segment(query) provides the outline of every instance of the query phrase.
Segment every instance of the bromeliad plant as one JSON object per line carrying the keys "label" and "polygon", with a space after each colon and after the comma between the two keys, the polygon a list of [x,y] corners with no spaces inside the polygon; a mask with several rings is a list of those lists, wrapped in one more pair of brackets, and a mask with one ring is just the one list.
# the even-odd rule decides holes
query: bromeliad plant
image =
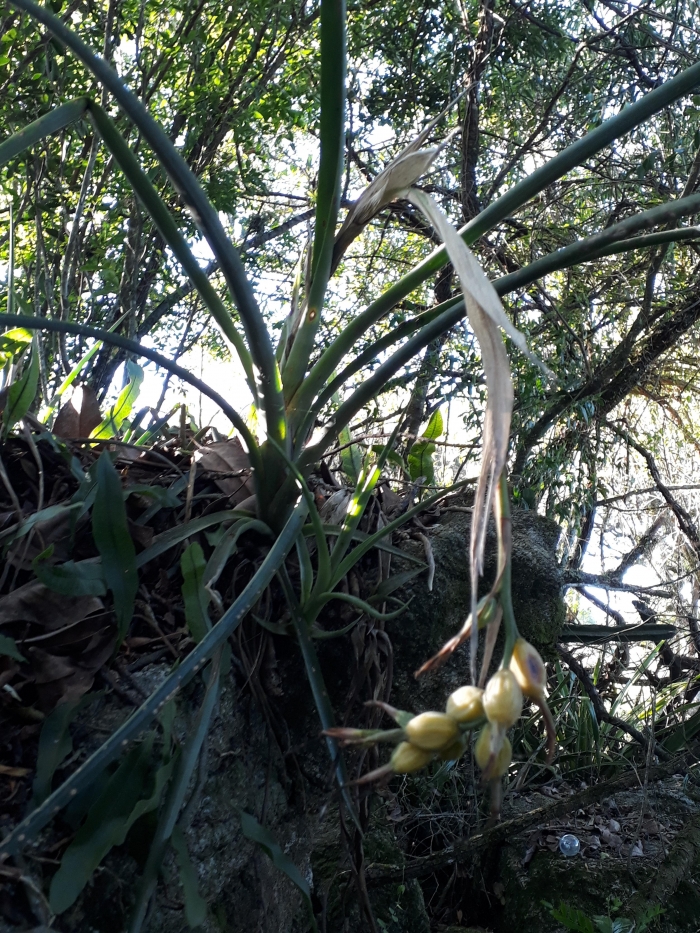
{"label": "bromeliad plant", "polygon": [[[520,713],[524,693],[540,705],[553,740],[545,702],[543,666],[534,649],[519,639],[510,596],[510,528],[506,469],[513,390],[502,329],[519,349],[533,358],[501,306],[500,298],[550,272],[610,254],[688,238],[698,233],[667,228],[700,209],[700,195],[692,195],[642,212],[490,283],[468,248],[548,186],[700,84],[700,65],[695,65],[608,120],[520,182],[457,233],[427,194],[413,186],[435,161],[441,147],[423,148],[432,124],[375,179],[338,228],[345,139],[346,56],[344,0],[320,0],[320,155],[313,238],[307,284],[290,302],[292,309],[275,347],[240,258],[193,172],[155,119],[103,59],[98,56],[55,14],[30,0],[8,0],[31,17],[84,63],[149,145],[213,253],[238,314],[235,318],[200,266],[175,219],[104,107],[87,97],[66,102],[0,144],[0,167],[51,134],[86,121],[106,146],[243,367],[264,428],[258,438],[228,400],[156,352],[117,333],[97,330],[77,321],[14,314],[10,274],[8,313],[0,316],[6,326],[84,335],[149,359],[200,389],[221,407],[244,442],[252,471],[256,514],[231,514],[231,522],[256,522],[274,542],[251,582],[168,678],[104,745],[0,843],[0,854],[15,853],[151,723],[167,699],[204,666],[209,671],[207,694],[197,728],[171,779],[133,929],[139,928],[165,842],[170,838],[215,703],[223,645],[276,575],[280,580],[348,810],[352,812],[330,708],[312,641],[320,612],[330,599],[343,599],[362,612],[376,615],[375,607],[337,589],[349,570],[364,554],[415,513],[411,510],[371,536],[360,536],[359,523],[392,445],[387,444],[376,462],[365,462],[341,527],[324,527],[305,482],[314,465],[350,428],[355,417],[409,361],[466,315],[480,346],[489,393],[484,422],[481,471],[474,506],[471,549],[472,611],[463,629],[430,664],[440,663],[468,636],[471,641],[472,684],[449,697],[445,714],[396,715],[399,727],[384,736],[399,743],[390,764],[391,771],[413,771],[437,754],[454,756],[466,747],[466,733],[483,724],[475,755],[487,779],[496,781],[511,757],[506,732]],[[319,340],[329,282],[350,244],[379,211],[400,196],[412,200],[445,243],[345,324],[343,332],[326,345]],[[460,277],[461,294],[409,319],[357,355],[355,349],[377,323],[450,260]],[[35,349],[26,354],[25,370],[9,389],[3,417],[3,438],[31,407],[39,380]],[[487,598],[476,604],[489,512],[494,509],[499,543],[498,575]],[[501,617],[505,628],[505,649],[499,672],[485,683]],[[343,395],[347,381],[374,357],[382,361],[360,387]],[[284,566],[290,549],[296,548],[301,575],[298,592]],[[478,631],[487,629],[479,687],[475,686]],[[311,436],[321,417],[327,417],[318,436]],[[636,234],[661,225],[665,228],[644,237]],[[306,539],[315,541],[315,562]]]}

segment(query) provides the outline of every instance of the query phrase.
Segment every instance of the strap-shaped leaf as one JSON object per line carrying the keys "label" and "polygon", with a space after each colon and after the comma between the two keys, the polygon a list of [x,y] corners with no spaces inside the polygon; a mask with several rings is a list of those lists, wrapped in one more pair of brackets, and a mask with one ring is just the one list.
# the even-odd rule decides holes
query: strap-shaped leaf
{"label": "strap-shaped leaf", "polygon": [[158,804],[174,763],[173,758],[153,774],[151,760],[153,738],[153,734],[128,753],[91,808],[85,822],[64,854],[60,868],[52,880],[50,891],[50,904],[54,912],[61,913],[72,905],[104,857],[113,846],[122,844],[130,828],[139,817],[155,808]]}
{"label": "strap-shaped leaf", "polygon": [[105,582],[113,597],[120,641],[124,638],[133,614],[134,602],[138,587],[138,573],[136,565],[134,544],[129,533],[121,483],[109,454],[105,449],[96,463],[96,491],[92,514],[92,527],[93,537],[101,557]]}
{"label": "strap-shaped leaf", "polygon": [[183,579],[182,588],[187,626],[195,641],[199,644],[211,627],[211,623],[208,613],[209,595],[204,584],[206,561],[201,547],[198,542],[193,542],[182,554],[180,564]]}
{"label": "strap-shaped leaf", "polygon": [[82,790],[90,785],[106,766],[121,754],[125,746],[149,725],[166,703],[208,660],[227,639],[258,600],[280,567],[300,532],[307,513],[307,503],[303,499],[296,506],[285,526],[257,571],[242,592],[204,639],[164,680],[138,710],[95,752],[39,807],[14,828],[0,843],[0,857],[15,853],[35,837],[46,824]]}
{"label": "strap-shaped leaf", "polygon": [[97,439],[108,438],[116,436],[125,420],[129,416],[138,397],[144,376],[144,371],[140,366],[131,361],[127,361],[127,372],[129,380],[114,404],[108,411],[103,420],[92,432],[90,436]]}
{"label": "strap-shaped leaf", "polygon": [[176,854],[183,891],[185,906],[185,917],[190,928],[197,928],[204,923],[207,913],[207,903],[199,892],[198,883],[198,876],[189,854],[186,838],[180,826],[175,826],[171,839],[171,843]]}
{"label": "strap-shaped leaf", "polygon": [[156,537],[148,548],[141,552],[136,559],[136,566],[140,568],[171,548],[182,542],[192,535],[209,527],[243,518],[252,518],[251,513],[238,510],[227,510],[199,517],[169,530]]}
{"label": "strap-shaped leaf", "polygon": [[68,561],[62,564],[51,566],[44,560],[37,558],[33,561],[32,566],[39,580],[50,589],[61,594],[71,596],[105,596],[107,588],[101,563],[91,560],[87,560],[78,562]]}
{"label": "strap-shaped leaf", "polygon": [[33,794],[32,805],[36,806],[43,802],[49,795],[54,774],[63,761],[72,750],[72,741],[69,730],[70,723],[83,704],[81,701],[60,703],[45,720],[40,733],[36,768],[36,775],[33,785]]}
{"label": "strap-shaped leaf", "polygon": [[281,871],[291,880],[307,899],[311,898],[309,884],[291,859],[286,855],[269,830],[260,824],[256,818],[242,809],[240,813],[241,821],[241,828],[244,836],[263,850],[277,868]]}
{"label": "strap-shaped leaf", "polygon": [[15,424],[27,414],[35,398],[38,386],[39,372],[39,358],[36,337],[32,341],[29,359],[25,365],[19,378],[11,384],[8,390],[5,406],[2,413],[3,425],[3,436],[6,437]]}

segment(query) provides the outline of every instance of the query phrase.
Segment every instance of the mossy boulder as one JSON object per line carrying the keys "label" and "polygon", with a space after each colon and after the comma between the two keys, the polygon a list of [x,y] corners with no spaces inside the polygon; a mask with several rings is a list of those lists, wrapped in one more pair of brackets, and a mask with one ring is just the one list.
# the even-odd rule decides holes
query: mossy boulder
{"label": "mossy boulder", "polygon": [[[435,562],[435,575],[431,592],[427,586],[427,573],[418,575],[398,594],[403,601],[410,601],[408,609],[387,627],[394,647],[395,701],[400,704],[410,698],[414,707],[424,706],[464,682],[468,655],[466,646],[458,649],[453,660],[434,675],[429,675],[416,682],[412,673],[461,628],[470,610],[471,596],[469,565],[469,545],[471,514],[465,504],[443,510],[438,523],[431,528],[429,537]],[[565,606],[562,596],[562,572],[557,561],[556,550],[561,531],[557,524],[531,511],[513,509],[512,588],[514,609],[520,632],[546,655],[551,653],[565,620]],[[487,591],[496,574],[497,562],[497,542],[492,521],[487,539],[484,576],[479,596]],[[423,547],[417,542],[410,540],[400,544],[416,556],[423,556]]]}

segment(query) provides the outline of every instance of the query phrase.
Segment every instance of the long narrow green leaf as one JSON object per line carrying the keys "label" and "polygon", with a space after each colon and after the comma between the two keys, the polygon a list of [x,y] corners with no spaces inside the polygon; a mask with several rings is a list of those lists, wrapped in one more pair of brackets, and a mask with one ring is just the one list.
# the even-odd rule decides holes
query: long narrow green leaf
{"label": "long narrow green leaf", "polygon": [[61,913],[73,904],[106,854],[112,847],[123,843],[130,828],[139,817],[157,807],[173,765],[173,760],[161,766],[153,776],[151,760],[153,740],[153,734],[127,755],[118,769],[110,778],[99,797],[91,807],[85,822],[64,854],[58,871],[52,879],[50,890],[50,904],[54,912]]}
{"label": "long narrow green leaf", "polygon": [[310,286],[304,315],[295,336],[283,373],[285,399],[289,400],[301,383],[306,372],[320,322],[327,285],[330,276],[333,247],[341,191],[345,137],[346,23],[345,0],[321,0],[320,21],[321,68],[320,89],[321,104],[320,127],[320,159]]}
{"label": "long narrow green leaf", "polygon": [[96,563],[90,560],[77,562],[69,561],[59,565],[51,566],[44,560],[37,558],[32,563],[32,567],[38,579],[50,589],[61,594],[71,596],[82,596],[86,595],[101,596],[106,595],[107,588],[101,563]]}
{"label": "long narrow green leaf", "polygon": [[103,420],[91,433],[91,437],[97,439],[104,439],[113,437],[117,435],[123,423],[129,415],[139,394],[144,375],[143,369],[132,361],[127,361],[127,371],[129,378],[128,383],[121,392],[115,403],[110,407]]}
{"label": "long narrow green leaf", "polygon": [[187,626],[196,643],[200,643],[212,626],[208,613],[208,606],[210,599],[203,582],[206,563],[201,546],[194,541],[182,554],[180,564],[183,579],[182,590]]}
{"label": "long narrow green leaf", "polygon": [[19,154],[44,138],[65,128],[79,119],[85,113],[88,103],[87,98],[78,98],[55,108],[17,132],[0,144],[0,167]]}
{"label": "long narrow green leaf", "polygon": [[28,412],[36,396],[39,376],[39,359],[36,338],[32,342],[29,360],[25,365],[20,377],[10,385],[2,414],[3,426],[3,438],[7,436],[16,423],[22,419]]}
{"label": "long narrow green leaf", "polygon": [[[700,193],[665,203],[634,215],[591,236],[570,244],[531,263],[514,273],[501,277],[494,284],[500,294],[505,294],[524,287],[542,277],[555,271],[600,257],[607,248],[624,246],[626,240],[639,231],[659,225],[673,222],[679,218],[697,213],[700,208]],[[662,231],[668,235],[674,231]]]}
{"label": "long narrow green leaf", "polygon": [[106,766],[122,753],[124,748],[149,725],[168,700],[211,658],[213,654],[228,638],[255,604],[283,563],[303,525],[307,512],[307,503],[302,499],[296,506],[282,531],[257,571],[242,592],[204,639],[172,672],[153,693],[109,739],[96,751],[39,807],[13,829],[0,843],[0,856],[16,854],[25,844],[35,838],[45,825],[83,789],[90,785]]}
{"label": "long narrow green leaf", "polygon": [[257,442],[243,419],[222,396],[201,380],[153,349],[119,335],[85,325],[34,316],[0,313],[0,324],[16,325],[35,330],[45,330],[68,333],[91,337],[116,346],[136,355],[149,359],[190,385],[214,401],[228,418],[244,439],[254,471],[262,472]]}
{"label": "long narrow green leaf", "polygon": [[197,871],[193,864],[189,854],[186,838],[180,826],[175,826],[172,833],[171,842],[177,857],[185,904],[185,917],[190,928],[197,928],[203,924],[207,915],[207,903],[199,892]]}
{"label": "long narrow green leaf", "polygon": [[137,895],[134,912],[129,928],[129,933],[138,933],[141,929],[156,883],[167,845],[173,834],[186,794],[215,710],[219,695],[222,657],[226,645],[219,645],[208,669],[209,678],[203,702],[182,753],[179,758],[157,825]]}
{"label": "long narrow green leaf", "polygon": [[[615,140],[625,135],[670,104],[689,93],[700,84],[700,63],[692,66],[632,104],[574,143],[513,187],[459,231],[468,246],[472,244],[540,192],[578,166],[584,163]],[[326,348],[308,375],[303,388],[306,397],[318,394],[348,351],[370,328],[402,300],[447,263],[447,255],[444,247],[440,247],[386,291],[360,314],[348,323],[341,334]]]}
{"label": "long narrow green leaf", "polygon": [[95,127],[149,213],[159,231],[188,275],[207,308],[238,354],[254,399],[258,402],[257,389],[250,354],[226,308],[213,287],[208,277],[200,266],[167,207],[138,162],[135,156],[114,124],[99,105],[90,102],[89,114]]}
{"label": "long narrow green leaf", "polygon": [[133,542],[129,533],[120,480],[107,449],[99,457],[96,467],[96,492],[92,515],[92,534],[102,560],[102,567],[105,581],[113,596],[115,612],[117,617],[119,641],[123,640],[130,624],[139,583]]}
{"label": "long narrow green leaf", "polygon": [[47,717],[43,723],[39,739],[36,768],[36,774],[33,784],[32,806],[38,806],[51,794],[51,786],[55,772],[73,748],[69,725],[82,705],[81,701],[73,702],[61,702]]}
{"label": "long narrow green leaf", "polygon": [[307,908],[312,931],[316,933],[317,927],[311,900],[311,891],[308,883],[292,860],[287,856],[268,829],[260,824],[254,816],[244,811],[240,811],[241,827],[244,836],[261,848],[279,871],[283,872],[294,884],[302,894]]}
{"label": "long narrow green leaf", "polygon": [[351,543],[353,534],[358,527],[364,513],[370,497],[380,477],[380,469],[376,462],[364,466],[351,499],[348,504],[346,515],[340,532],[331,553],[331,589],[339,582],[337,575],[337,569]]}
{"label": "long narrow green leaf", "polygon": [[269,435],[286,444],[286,426],[281,381],[268,331],[237,251],[227,237],[218,214],[205,195],[198,180],[165,132],[140,101],[124,84],[122,78],[51,11],[30,0],[10,0],[11,5],[28,13],[32,18],[41,23],[60,41],[73,51],[98,80],[115,98],[146,139],[181,196],[219,263],[240,314],[253,361],[259,372]]}
{"label": "long narrow green leaf", "polygon": [[[103,344],[101,340],[97,340],[90,349],[86,352],[72,369],[62,382],[49,403],[43,415],[42,419],[44,423],[48,422],[58,402],[82,371],[95,354],[102,348]],[[127,317],[129,313],[125,313],[116,320],[109,328],[109,332],[115,331]]]}
{"label": "long narrow green leaf", "polygon": [[67,514],[80,508],[81,504],[77,502],[66,505],[61,504],[47,507],[23,519],[23,521],[3,530],[0,534],[0,542],[6,544],[27,534],[35,525],[43,522],[47,522],[62,515]]}
{"label": "long narrow green leaf", "polygon": [[239,510],[227,510],[202,516],[168,530],[153,539],[151,545],[139,554],[136,559],[137,568],[144,566],[161,554],[185,540],[192,535],[207,528],[229,521],[252,518],[252,514]]}

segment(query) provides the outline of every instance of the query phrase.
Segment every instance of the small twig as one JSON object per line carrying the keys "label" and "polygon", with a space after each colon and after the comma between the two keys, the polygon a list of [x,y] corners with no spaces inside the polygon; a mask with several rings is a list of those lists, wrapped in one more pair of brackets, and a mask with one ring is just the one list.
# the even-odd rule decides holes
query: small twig
{"label": "small twig", "polygon": [[186,502],[184,522],[186,524],[190,519],[191,515],[192,503],[197,467],[197,462],[194,456],[192,458],[189,474],[186,498]]}

